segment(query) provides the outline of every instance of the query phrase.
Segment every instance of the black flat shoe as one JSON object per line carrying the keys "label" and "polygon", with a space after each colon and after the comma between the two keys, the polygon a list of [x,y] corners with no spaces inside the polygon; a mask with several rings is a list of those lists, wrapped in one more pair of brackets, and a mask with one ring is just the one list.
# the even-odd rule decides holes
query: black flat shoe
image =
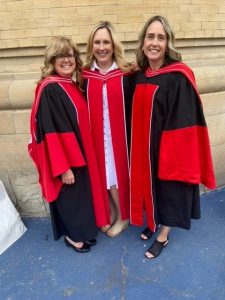
{"label": "black flat shoe", "polygon": [[97,240],[95,239],[90,239],[92,240],[85,241],[86,244],[90,246],[93,246],[97,244]]}
{"label": "black flat shoe", "polygon": [[[158,257],[161,253],[163,249],[167,246],[169,241],[169,237],[167,237],[167,240],[163,242],[161,242],[156,239],[152,244],[148,250],[145,254],[145,257],[149,259],[152,259]],[[153,255],[153,257],[148,257],[147,253],[149,253]]]}
{"label": "black flat shoe", "polygon": [[80,248],[75,246],[69,242],[66,238],[67,237],[64,237],[64,241],[66,246],[69,247],[70,247],[76,251],[80,253],[85,253],[90,251],[90,246],[85,242],[83,242],[83,246],[81,247]]}

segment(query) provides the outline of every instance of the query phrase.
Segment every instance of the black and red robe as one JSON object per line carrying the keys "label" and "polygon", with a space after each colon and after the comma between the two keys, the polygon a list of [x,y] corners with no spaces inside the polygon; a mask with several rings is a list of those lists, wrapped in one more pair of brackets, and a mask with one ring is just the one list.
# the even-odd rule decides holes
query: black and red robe
{"label": "black and red robe", "polygon": [[104,82],[106,85],[109,114],[113,148],[118,186],[119,199],[122,219],[129,219],[129,160],[128,156],[129,150],[130,126],[131,114],[131,104],[132,96],[131,85],[129,82],[129,75],[124,73],[119,69],[113,70],[104,75],[99,73],[99,71],[95,71],[84,69],[82,75],[85,80],[84,84],[88,103],[90,123],[93,140],[98,163],[101,175],[101,179],[104,187],[104,201],[108,216],[108,222],[110,225],[110,211],[108,197],[105,166],[104,146],[103,123],[103,96],[102,92]]}
{"label": "black and red robe", "polygon": [[[76,85],[72,80],[57,76],[52,76],[43,80],[37,87],[31,113],[31,142],[28,147],[31,156],[36,165],[39,175],[39,182],[41,186],[43,196],[47,202],[53,202],[58,198],[63,186],[61,179],[61,175],[69,169],[87,168],[89,176],[85,186],[90,185],[92,202],[93,202],[97,226],[103,226],[107,224],[106,214],[104,212],[104,206],[102,188],[95,155],[91,134],[86,101]],[[80,184],[77,180],[74,184]]]}
{"label": "black and red robe", "polygon": [[201,183],[211,189],[215,188],[215,180],[212,162],[208,133],[200,98],[195,82],[193,72],[183,63],[174,62],[155,71],[147,69],[145,73],[138,71],[135,76],[136,85],[133,102],[132,115],[131,160],[131,223],[137,225],[143,225],[143,209],[145,209],[147,225],[152,231],[156,230],[157,225],[173,226],[190,229],[190,218],[200,218],[199,184]]}

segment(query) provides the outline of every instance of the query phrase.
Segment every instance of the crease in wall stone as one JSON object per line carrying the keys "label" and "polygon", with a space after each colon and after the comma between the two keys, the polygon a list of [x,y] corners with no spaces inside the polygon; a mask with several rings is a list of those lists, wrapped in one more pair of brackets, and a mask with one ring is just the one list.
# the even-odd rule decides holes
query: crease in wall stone
{"label": "crease in wall stone", "polygon": [[34,170],[27,169],[23,170],[9,170],[9,176],[11,184],[11,188],[13,189],[18,205],[18,210],[22,216],[43,217],[48,216],[48,212],[42,198],[38,181],[36,171]]}

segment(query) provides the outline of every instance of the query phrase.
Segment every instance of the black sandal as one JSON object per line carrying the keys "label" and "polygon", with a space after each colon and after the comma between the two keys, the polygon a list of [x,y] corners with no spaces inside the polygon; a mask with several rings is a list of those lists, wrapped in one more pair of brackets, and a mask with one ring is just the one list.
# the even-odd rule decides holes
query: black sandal
{"label": "black sandal", "polygon": [[[142,234],[141,232],[140,238],[145,241],[150,239],[154,233],[155,232],[152,232],[147,226],[142,232]],[[143,238],[141,235],[143,235],[147,238]]]}
{"label": "black sandal", "polygon": [[[162,242],[161,242],[156,239],[152,244],[148,250],[145,254],[145,257],[149,259],[151,259],[155,258],[160,255],[160,254],[164,248],[168,245],[169,240],[169,236],[166,241]],[[147,253],[149,253],[153,255],[153,257],[149,257],[148,258]]]}

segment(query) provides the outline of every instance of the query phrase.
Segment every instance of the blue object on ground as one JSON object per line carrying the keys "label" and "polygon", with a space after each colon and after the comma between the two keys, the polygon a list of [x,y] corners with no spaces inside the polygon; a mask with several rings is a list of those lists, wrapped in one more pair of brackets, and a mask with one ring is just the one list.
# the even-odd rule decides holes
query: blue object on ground
{"label": "blue object on ground", "polygon": [[110,300],[155,299],[160,300],[187,299],[206,300],[210,299],[225,300],[225,189],[221,188],[201,196],[202,212],[202,219],[192,222],[192,229],[188,231],[176,228],[171,231],[169,243],[160,256],[153,260],[149,260],[144,257],[144,253],[148,248],[154,237],[148,242],[143,241],[138,237],[143,228],[131,226],[119,236],[112,239],[101,233],[97,236],[98,243],[89,253],[81,254],[64,245],[63,239],[55,242],[53,238],[51,223],[48,218],[26,218],[22,220],[28,229],[26,233],[14,244],[0,256],[0,299],[8,300],[19,299],[47,299]]}

